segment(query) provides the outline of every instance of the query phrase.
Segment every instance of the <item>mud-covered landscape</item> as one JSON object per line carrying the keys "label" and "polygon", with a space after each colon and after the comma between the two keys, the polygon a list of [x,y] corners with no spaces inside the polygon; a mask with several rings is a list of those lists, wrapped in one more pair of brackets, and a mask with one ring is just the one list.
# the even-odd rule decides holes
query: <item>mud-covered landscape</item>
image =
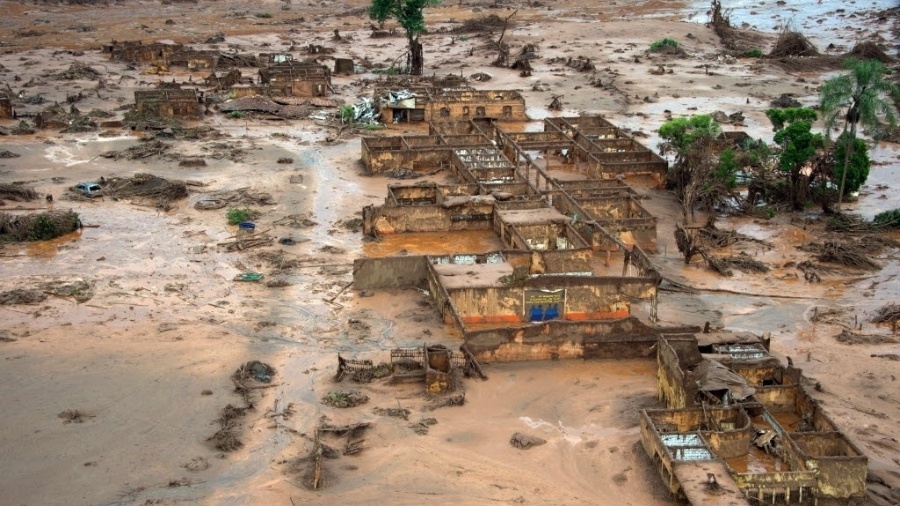
{"label": "mud-covered landscape", "polygon": [[[0,88],[11,108],[0,120],[0,351],[1,360],[0,504],[368,504],[373,503],[663,505],[696,498],[672,493],[642,436],[642,412],[674,407],[663,379],[665,336],[702,336],[756,335],[781,383],[790,375],[818,406],[803,422],[825,413],[834,432],[864,456],[864,487],[832,504],[900,505],[900,277],[900,226],[875,219],[900,208],[900,133],[859,132],[870,161],[866,182],[836,203],[839,180],[817,170],[816,160],[841,161],[832,154],[798,166],[795,175],[822,179],[783,199],[745,167],[715,204],[702,198],[688,211],[670,173],[679,161],[659,128],[674,118],[710,114],[723,130],[771,145],[770,168],[781,163],[770,109],[819,111],[811,131],[825,132],[820,96],[824,83],[844,72],[844,57],[881,58],[888,81],[900,85],[900,12],[893,2],[722,2],[727,26],[702,2],[620,0],[609,4],[562,0],[445,2],[424,9],[424,82],[400,76],[409,41],[395,19],[372,20],[367,1],[0,2]],[[429,155],[381,171],[374,148],[402,136],[377,156],[439,148],[452,136],[435,124],[457,112],[452,103],[428,121],[412,121],[399,103],[456,89],[517,92],[523,120],[484,123],[454,116],[457,139],[495,132],[479,149],[503,154],[577,117],[601,117],[648,160],[667,162],[658,174],[603,169],[571,129],[511,160],[518,190],[484,191],[497,180],[467,180],[459,148],[433,167]],[[653,227],[648,238],[589,219],[560,208],[596,168],[595,179],[617,184]],[[526,329],[500,344],[472,338],[511,324],[494,303],[516,308],[515,324],[553,334],[551,318],[654,336],[626,353],[588,355],[595,336],[544,342]],[[445,230],[423,227],[388,208],[408,205],[388,186],[452,191],[480,214],[448,215]],[[511,216],[540,208],[567,231],[550,242],[584,245],[559,271],[535,242]],[[545,278],[567,287],[570,307],[585,285],[607,297],[578,316],[536,310],[531,292],[553,293]],[[275,93],[282,55],[327,69],[327,84]],[[489,259],[472,260],[501,280],[447,262],[499,251],[512,266],[502,271]],[[759,493],[775,502],[808,504],[827,487],[811,470],[810,497]],[[726,502],[725,474],[704,504],[757,504],[745,486],[735,503]],[[733,474],[791,470],[724,458]],[[459,294],[474,289],[517,291],[513,302]],[[433,381],[431,356],[446,355],[450,372]],[[379,92],[397,92],[394,106],[378,120]],[[162,53],[154,44],[189,48],[182,64]],[[402,261],[425,256],[422,280]],[[677,51],[650,50],[662,38],[677,41]],[[730,394],[696,409],[728,409]],[[150,54],[128,47],[124,41],[141,41]],[[792,54],[804,42],[816,53]]]}

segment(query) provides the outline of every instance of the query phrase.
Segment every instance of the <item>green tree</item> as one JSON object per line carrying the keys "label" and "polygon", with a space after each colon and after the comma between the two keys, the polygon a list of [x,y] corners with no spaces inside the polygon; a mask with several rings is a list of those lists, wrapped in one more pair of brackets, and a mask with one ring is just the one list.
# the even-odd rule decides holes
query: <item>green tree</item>
{"label": "green tree", "polygon": [[369,12],[370,18],[383,24],[387,19],[395,19],[405,30],[409,46],[409,51],[407,55],[407,66],[411,75],[422,75],[424,66],[423,46],[419,41],[419,35],[425,32],[425,24],[423,12],[425,8],[438,5],[441,0],[372,0]]}
{"label": "green tree", "polygon": [[688,223],[688,214],[693,222],[693,211],[697,201],[702,200],[711,208],[714,204],[730,193],[736,184],[737,164],[733,152],[726,151],[720,158],[722,136],[721,127],[708,115],[696,115],[689,117],[675,118],[661,125],[659,133],[663,141],[660,146],[664,152],[674,152],[675,159],[670,175],[674,182],[676,196],[682,204],[684,222]]}
{"label": "green tree", "polygon": [[[860,139],[854,139],[849,132],[844,132],[839,137],[834,146],[834,159],[845,163],[835,164],[834,171],[835,180],[839,180],[845,183],[844,190],[849,194],[858,191],[868,178],[870,165],[870,160],[868,156],[868,149],[866,143]],[[853,146],[849,146],[852,140]],[[843,174],[845,169],[847,173]]]}
{"label": "green tree", "polygon": [[824,147],[824,138],[821,134],[811,133],[812,123],[816,117],[816,112],[808,108],[788,108],[784,109],[770,109],[766,112],[776,131],[773,141],[781,147],[778,161],[780,169],[788,178],[788,198],[795,209],[802,210],[805,206],[810,185],[815,175],[810,169],[809,164],[820,148]]}
{"label": "green tree", "polygon": [[[843,118],[843,133],[847,133],[853,139],[857,139],[857,129],[860,124],[870,136],[877,140],[894,130],[897,125],[897,109],[891,98],[896,100],[900,93],[900,87],[886,79],[888,71],[880,61],[849,59],[843,63],[848,72],[824,82],[820,95],[820,104],[824,117],[827,136]],[[850,172],[847,168],[851,162],[856,143],[847,143],[848,149],[844,150],[842,158],[837,158],[837,165],[841,166],[838,205],[839,210],[845,191],[846,179]]]}

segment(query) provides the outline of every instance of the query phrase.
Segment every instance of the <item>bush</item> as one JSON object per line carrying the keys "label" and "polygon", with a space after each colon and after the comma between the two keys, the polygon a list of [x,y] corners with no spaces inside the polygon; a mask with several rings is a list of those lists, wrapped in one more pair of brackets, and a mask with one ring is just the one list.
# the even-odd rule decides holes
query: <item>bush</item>
{"label": "bush", "polygon": [[880,227],[895,229],[900,230],[900,208],[898,208],[877,214],[874,218],[873,222]]}
{"label": "bush", "polygon": [[[870,166],[870,160],[868,156],[866,143],[859,139],[852,139],[854,148],[851,155],[848,160],[848,167],[844,188],[844,197],[859,190],[868,178]],[[844,168],[845,153],[851,139],[849,132],[841,134],[835,145],[834,160],[835,160],[834,173],[834,182],[839,188]]]}
{"label": "bush", "polygon": [[244,117],[244,113],[241,111],[233,111],[229,113],[228,112],[228,117],[234,119],[240,119]]}
{"label": "bush", "polygon": [[244,222],[251,218],[254,213],[248,208],[231,208],[227,210],[226,215],[229,225],[236,225],[242,222]]}
{"label": "bush", "polygon": [[267,12],[260,12],[262,13],[257,13],[255,16],[258,18],[268,19],[273,17],[271,13]]}
{"label": "bush", "polygon": [[676,49],[679,47],[679,43],[675,40],[670,38],[665,38],[653,42],[650,46],[650,51],[656,52],[661,51],[668,48]]}
{"label": "bush", "polygon": [[763,52],[759,49],[752,49],[750,50],[745,52],[743,56],[750,58],[760,58],[763,56]]}
{"label": "bush", "polygon": [[343,123],[350,123],[353,121],[355,114],[354,105],[347,104],[340,107],[340,118]]}

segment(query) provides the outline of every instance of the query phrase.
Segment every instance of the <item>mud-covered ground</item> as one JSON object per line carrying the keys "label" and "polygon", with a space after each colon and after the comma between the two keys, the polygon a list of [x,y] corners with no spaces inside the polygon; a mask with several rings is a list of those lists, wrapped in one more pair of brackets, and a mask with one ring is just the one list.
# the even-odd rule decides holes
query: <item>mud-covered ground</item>
{"label": "mud-covered ground", "polygon": [[[316,120],[273,121],[213,114],[194,126],[212,127],[219,133],[193,140],[173,139],[167,156],[116,160],[98,155],[140,144],[139,134],[116,128],[73,135],[43,130],[33,135],[0,137],[0,148],[21,156],[0,160],[0,183],[23,181],[56,198],[51,207],[78,211],[86,228],[51,242],[2,246],[0,292],[82,279],[90,285],[90,299],[83,302],[58,290],[37,304],[0,304],[0,355],[3,359],[0,428],[2,504],[164,504],[439,503],[666,504],[671,502],[638,444],[638,409],[657,405],[652,361],[490,364],[488,382],[467,381],[465,406],[430,410],[419,386],[332,384],[339,354],[387,361],[387,349],[423,343],[460,344],[420,292],[362,294],[350,287],[353,258],[379,251],[350,226],[364,205],[383,202],[387,178],[361,176],[359,134],[338,132]],[[655,148],[655,129],[670,115],[743,111],[748,134],[769,139],[772,133],[763,111],[783,92],[814,105],[822,72],[790,73],[763,60],[725,58],[697,3],[619,1],[614,3],[539,1],[520,5],[502,2],[448,2],[427,12],[426,72],[492,75],[476,88],[520,89],[533,119],[554,115],[600,114],[647,137],[642,140]],[[711,324],[773,335],[772,350],[779,357],[790,356],[822,389],[816,393],[830,415],[869,456],[872,471],[890,487],[900,488],[898,362],[880,357],[900,354],[897,342],[842,344],[834,337],[847,328],[893,340],[888,329],[868,323],[875,308],[900,299],[898,250],[877,254],[880,271],[838,270],[808,284],[793,266],[809,256],[795,247],[821,239],[824,226],[816,213],[721,220],[718,225],[770,242],[772,247],[736,247],[773,267],[769,273],[720,278],[698,262],[684,266],[672,236],[680,211],[671,194],[639,186],[643,205],[659,218],[660,249],[653,259],[668,277],[697,290],[661,292],[661,325]],[[96,50],[109,39],[179,41],[203,48],[208,37],[224,32],[220,49],[257,53],[316,43],[336,48],[335,54],[387,66],[403,52],[404,37],[371,38],[363,2],[201,2],[193,3],[122,2],[97,7],[3,2],[0,26],[0,82],[17,93],[43,96],[48,103],[16,108],[30,114],[82,90],[79,111],[102,110],[120,120],[135,91],[163,80],[201,81],[205,72],[152,75],[108,60]],[[897,16],[880,21],[882,4],[849,7],[835,1],[791,12],[769,0],[735,10],[735,19],[766,30],[790,21],[811,32],[817,44],[845,52],[857,40],[892,41]],[[72,199],[66,189],[79,181],[139,174],[194,181],[190,195],[165,213],[138,199]],[[256,194],[257,229],[294,242],[230,253],[220,246],[238,234],[222,210],[198,211],[196,201],[242,192]],[[230,377],[242,363],[259,359],[277,370],[271,383],[252,392],[253,409],[239,420],[240,449],[225,454],[207,440],[218,430],[223,407],[244,405]],[[312,437],[323,416],[332,424],[371,422],[362,453],[325,461],[322,490],[307,489]],[[497,55],[487,46],[498,34],[453,34],[449,30],[465,19],[495,13],[504,18],[518,9],[504,39],[515,54],[528,42],[539,48],[532,77],[488,65]],[[900,205],[900,150],[883,142],[872,151],[876,163],[859,201],[847,207],[868,217]],[[369,73],[334,78],[337,102],[351,102],[372,92]],[[336,388],[366,393],[369,403],[350,409],[327,408],[320,400]],[[664,36],[683,42],[686,58],[647,55],[649,43]],[[66,80],[54,77],[75,62],[87,64],[103,78]],[[508,445],[515,431],[543,437],[548,443],[523,452]],[[232,282],[236,273],[258,270],[288,286]],[[551,58],[590,57],[598,70],[583,74]],[[22,213],[50,206],[42,200],[6,203],[0,210]],[[373,408],[409,409],[408,419],[379,415]],[[182,157],[204,157],[204,167],[179,167]],[[763,31],[757,37],[765,52],[777,34]],[[563,112],[546,110],[553,96],[562,96]],[[342,450],[347,439],[325,441]],[[661,65],[672,73],[650,74]],[[409,130],[391,125],[390,135]]]}

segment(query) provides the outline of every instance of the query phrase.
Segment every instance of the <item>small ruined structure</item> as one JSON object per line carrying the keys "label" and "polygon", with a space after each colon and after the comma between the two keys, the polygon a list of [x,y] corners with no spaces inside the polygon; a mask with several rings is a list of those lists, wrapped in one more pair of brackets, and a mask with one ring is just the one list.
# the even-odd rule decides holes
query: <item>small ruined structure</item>
{"label": "small ruined structure", "polygon": [[312,62],[302,62],[289,61],[259,69],[260,84],[267,85],[275,91],[286,96],[303,97],[320,97],[327,96],[331,91],[331,73],[328,67]]}
{"label": "small ruined structure", "polygon": [[434,121],[463,120],[475,118],[490,118],[500,121],[527,121],[525,101],[519,92],[507,90],[492,91],[486,90],[451,90],[435,88],[425,88],[414,91],[400,90],[386,90],[376,91],[375,99],[379,102],[383,121],[387,123],[420,122]]}
{"label": "small ruined structure", "polygon": [[185,47],[181,44],[172,44],[156,43],[144,44],[140,41],[128,41],[118,42],[114,40],[110,44],[104,45],[103,52],[108,54],[111,60],[123,61],[134,64],[150,64],[167,66],[169,63],[169,57],[175,52],[180,51]]}
{"label": "small ruined structure", "polygon": [[0,119],[15,119],[15,113],[13,107],[13,103],[12,98],[9,93],[4,92],[0,92]]}
{"label": "small ruined structure", "polygon": [[164,88],[149,90],[141,90],[135,91],[135,111],[139,114],[148,114],[166,118],[189,119],[202,119],[205,112],[204,98],[203,93],[195,89]]}
{"label": "small ruined structure", "polygon": [[185,48],[171,54],[168,58],[167,63],[169,67],[183,67],[189,70],[214,70],[218,67],[219,55],[219,51],[201,50],[197,50]]}
{"label": "small ruined structure", "polygon": [[803,386],[802,371],[791,366],[785,367],[768,354],[768,342],[746,333],[715,332],[699,334],[662,335],[657,346],[659,396],[670,409],[643,410],[641,414],[641,439],[643,446],[670,492],[692,504],[842,504],[866,494],[867,458],[837,427]]}
{"label": "small ruined structure", "polygon": [[442,345],[424,345],[418,347],[390,349],[390,363],[375,365],[370,359],[347,359],[338,355],[338,371],[334,379],[339,382],[346,377],[362,382],[367,382],[376,377],[390,376],[390,382],[396,384],[424,383],[426,393],[433,394],[451,392],[456,390],[463,375],[477,374],[483,377],[477,362],[463,351],[453,351]]}
{"label": "small ruined structure", "polygon": [[204,79],[204,83],[215,90],[226,90],[234,86],[244,84],[249,80],[252,86],[252,78],[243,79],[239,69],[233,69],[224,73],[219,73],[213,72]]}

